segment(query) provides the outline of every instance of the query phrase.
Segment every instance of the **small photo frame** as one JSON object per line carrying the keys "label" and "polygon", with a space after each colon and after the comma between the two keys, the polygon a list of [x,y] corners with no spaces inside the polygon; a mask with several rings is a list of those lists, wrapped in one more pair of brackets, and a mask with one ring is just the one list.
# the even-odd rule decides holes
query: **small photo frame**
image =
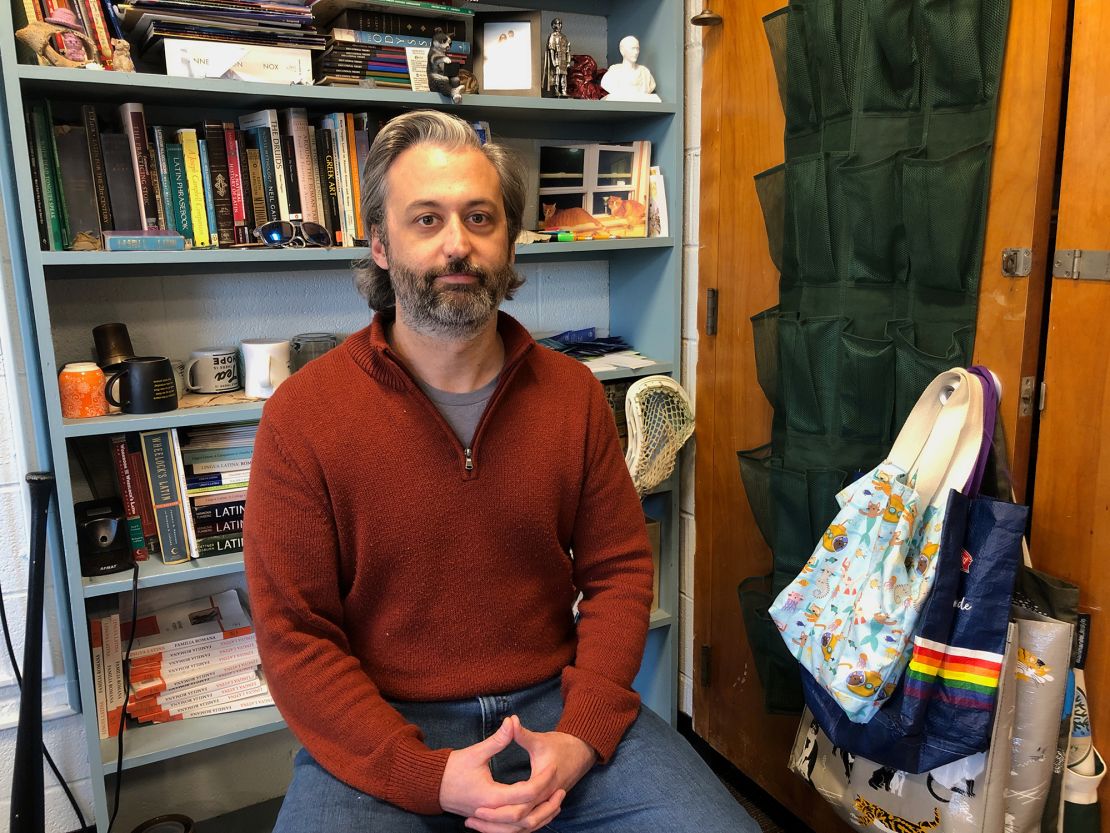
{"label": "small photo frame", "polygon": [[476,15],[475,26],[476,55],[475,68],[481,94],[540,96],[541,88],[543,33],[540,27],[541,21],[540,12],[519,11],[521,12]]}

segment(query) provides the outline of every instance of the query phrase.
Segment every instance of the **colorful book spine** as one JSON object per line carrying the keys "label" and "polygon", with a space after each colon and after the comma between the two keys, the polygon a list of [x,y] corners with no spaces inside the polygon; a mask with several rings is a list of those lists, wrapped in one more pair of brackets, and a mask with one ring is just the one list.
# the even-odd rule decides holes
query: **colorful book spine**
{"label": "colorful book spine", "polygon": [[207,147],[207,141],[203,139],[198,139],[198,151],[200,162],[208,228],[210,236],[211,245],[219,246],[218,224],[215,206],[215,197],[212,185],[212,176]]}
{"label": "colorful book spine", "polygon": [[[339,27],[332,27],[330,35],[335,42],[353,43],[405,48],[426,48],[432,46],[432,39],[428,37],[358,30]],[[450,46],[450,52],[468,56],[471,52],[471,44],[466,41],[453,39]]]}
{"label": "colorful book spine", "polygon": [[25,123],[32,187],[32,191],[40,249],[46,251],[50,250],[49,221],[47,217],[42,176],[39,166],[39,162],[34,135],[33,114],[29,109],[25,114]]}
{"label": "colorful book spine", "polygon": [[161,552],[156,520],[147,476],[140,435],[136,432],[128,432],[125,436],[130,470],[137,489],[136,497],[143,533],[148,552],[156,555]]}
{"label": "colorful book spine", "polygon": [[82,105],[82,118],[88,143],[89,157],[101,226],[102,230],[114,230],[105,160],[101,143],[98,119],[95,109],[91,104]]}
{"label": "colorful book spine", "polygon": [[[269,216],[264,183],[262,176],[261,153],[256,147],[244,147],[244,153],[247,161],[248,179],[251,192],[251,204],[254,221],[253,225],[257,228],[269,220]],[[245,132],[240,135],[245,137]]]}
{"label": "colorful book spine", "polygon": [[243,526],[243,519],[241,518],[230,518],[222,520],[199,523],[195,524],[196,533],[198,537],[198,541],[211,536],[242,532]]}
{"label": "colorful book spine", "polygon": [[342,245],[343,238],[341,224],[339,220],[339,208],[331,136],[331,132],[323,127],[315,131],[318,160],[318,165],[321,177],[321,188],[324,205],[324,225],[331,232],[335,245]]}
{"label": "colorful book spine", "polygon": [[264,209],[267,220],[288,219],[283,217],[281,203],[278,197],[278,180],[284,181],[284,176],[278,176],[283,170],[276,167],[268,126],[247,128],[248,140],[248,146],[252,147],[257,150],[259,160],[261,179],[261,192],[263,199]]}
{"label": "colorful book spine", "polygon": [[237,130],[232,122],[223,122],[221,126],[223,131],[227,160],[228,178],[230,192],[234,243],[242,244],[250,242],[247,235],[247,200],[244,190],[243,166],[240,160],[240,144]]}
{"label": "colorful book spine", "polygon": [[102,625],[100,618],[92,617],[89,622],[90,630],[90,652],[92,656],[94,691],[98,732],[99,738],[103,740],[108,738],[106,677],[104,666],[104,651]]}
{"label": "colorful book spine", "polygon": [[78,0],[78,4],[83,12],[85,20],[88,25],[89,31],[98,48],[104,65],[110,65],[112,54],[112,47],[106,19],[103,11],[98,0]]}
{"label": "colorful book spine", "polygon": [[346,120],[343,113],[334,113],[326,117],[333,132],[337,186],[342,216],[344,236],[343,245],[347,247],[353,247],[357,228],[354,213],[352,185],[350,181],[350,164],[346,132]]}
{"label": "colorful book spine", "polygon": [[183,496],[187,494],[186,480],[181,453],[180,439],[176,429],[169,429],[172,445],[174,464],[174,473],[179,493],[182,497],[182,511],[185,521],[186,533],[191,557],[200,557],[195,531],[193,514],[190,510],[187,498]]}
{"label": "colorful book spine", "polygon": [[293,160],[296,169],[302,219],[309,222],[321,223],[317,210],[315,169],[310,143],[310,131],[306,107],[293,107],[280,111],[279,118],[283,133],[292,138]]}
{"label": "colorful book spine", "polygon": [[243,548],[243,536],[241,531],[224,535],[218,535],[206,537],[198,541],[198,558],[202,558],[241,552]]}
{"label": "colorful book spine", "polygon": [[208,248],[211,244],[205,200],[203,178],[196,130],[191,128],[182,128],[177,131],[177,138],[182,147],[184,158],[189,201],[193,231],[194,245],[198,248]]}
{"label": "colorful book spine", "polygon": [[243,518],[245,511],[245,500],[242,499],[208,505],[197,505],[194,499],[189,499],[193,508],[194,523],[202,525]]}
{"label": "colorful book spine", "polygon": [[65,190],[60,161],[53,128],[54,122],[50,100],[45,100],[43,104],[45,111],[45,135],[53,172],[55,177],[54,186],[57,210],[59,214],[62,233],[61,237],[62,243],[60,248],[64,249],[69,247],[72,237],[65,196]]}
{"label": "colorful book spine", "polygon": [[167,143],[165,147],[169,184],[170,204],[174,225],[189,248],[193,245],[193,228],[188,189],[187,175],[182,145],[178,143]]}
{"label": "colorful book spine", "polygon": [[118,489],[124,510],[132,555],[136,561],[146,561],[150,556],[146,545],[139,508],[138,495],[138,488],[130,468],[130,464],[125,435],[111,435],[109,440]]}
{"label": "colorful book spine", "polygon": [[151,157],[147,136],[147,127],[142,103],[126,103],[119,106],[119,111],[124,133],[128,139],[135,175],[141,227],[154,229],[159,228],[158,211],[158,198],[155,191],[156,185],[154,176],[149,164]]}
{"label": "colorful book spine", "polygon": [[290,218],[303,217],[299,181],[299,173],[297,169],[294,145],[292,136],[282,135],[280,138],[282,146],[284,173],[289,212]]}
{"label": "colorful book spine", "polygon": [[348,155],[350,188],[353,205],[353,215],[356,243],[366,240],[363,228],[361,205],[361,189],[358,159],[356,148],[354,113],[349,112],[344,114],[346,126],[346,135]]}
{"label": "colorful book spine", "polygon": [[64,249],[66,244],[59,206],[56,169],[54,166],[52,144],[52,131],[47,111],[44,103],[36,103],[31,106],[33,136],[33,147],[41,179],[44,205],[46,215],[49,249],[56,251]]}
{"label": "colorful book spine", "polygon": [[142,443],[152,502],[154,508],[162,550],[162,558],[165,564],[186,563],[191,556],[186,521],[187,505],[183,505],[184,497],[179,486],[172,428],[141,432]]}
{"label": "colorful book spine", "polygon": [[147,232],[103,232],[102,237],[105,251],[179,251],[185,248],[185,238],[176,232],[152,233],[154,229]]}
{"label": "colorful book spine", "polygon": [[235,484],[244,484],[249,482],[249,471],[193,475],[185,474],[187,488],[191,490],[196,488],[216,486],[227,486]]}
{"label": "colorful book spine", "polygon": [[230,182],[228,145],[225,137],[224,124],[219,121],[204,121],[202,127],[206,144],[218,241],[219,246],[230,246],[235,244],[235,224],[233,204],[232,187]]}
{"label": "colorful book spine", "polygon": [[242,242],[249,243],[254,242],[253,231],[260,223],[255,212],[254,195],[254,181],[248,158],[245,139],[242,132],[236,128],[234,131],[238,148],[240,171],[245,217],[245,227]]}
{"label": "colorful book spine", "polygon": [[253,444],[230,446],[216,448],[202,448],[189,446],[183,447],[182,455],[186,464],[194,466],[199,463],[234,460],[239,461],[239,466],[248,465],[253,453]]}
{"label": "colorful book spine", "polygon": [[[256,128],[264,128],[268,132],[264,134],[269,141],[271,164],[273,170],[282,175],[285,169],[279,122],[276,109],[267,109],[239,117],[239,129]],[[278,220],[302,219],[299,213],[290,214],[288,195],[284,176],[278,175],[273,178],[278,210]],[[265,176],[265,162],[263,171]]]}
{"label": "colorful book spine", "polygon": [[312,175],[314,190],[313,196],[316,207],[317,222],[326,226],[325,218],[326,218],[323,200],[322,178],[318,158],[318,152],[316,140],[316,130],[309,125],[307,130],[310,164]]}
{"label": "colorful book spine", "polygon": [[166,154],[165,128],[161,126],[155,126],[150,129],[153,140],[151,149],[160,185],[160,191],[163,196],[163,211],[165,222],[164,227],[169,230],[178,231],[175,207]]}

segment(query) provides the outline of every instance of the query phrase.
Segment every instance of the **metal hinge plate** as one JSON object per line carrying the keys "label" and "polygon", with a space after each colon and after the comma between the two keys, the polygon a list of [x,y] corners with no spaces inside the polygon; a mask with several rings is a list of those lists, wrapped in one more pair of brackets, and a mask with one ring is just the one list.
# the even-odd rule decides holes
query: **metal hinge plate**
{"label": "metal hinge plate", "polygon": [[718,321],[718,290],[714,288],[707,288],[706,301],[706,312],[705,335],[714,337],[717,333]]}
{"label": "metal hinge plate", "polygon": [[703,644],[700,648],[700,683],[702,687],[708,687],[710,683],[710,655],[710,646]]}
{"label": "metal hinge plate", "polygon": [[1110,251],[1100,250],[1057,250],[1054,257],[1053,266],[1053,277],[1066,278],[1076,280],[1087,280],[1110,281]]}
{"label": "metal hinge plate", "polygon": [[1020,383],[1019,400],[1019,417],[1027,417],[1032,415],[1033,411],[1033,401],[1035,381],[1033,376],[1021,377]]}
{"label": "metal hinge plate", "polygon": [[1002,250],[1002,272],[1004,277],[1026,277],[1030,275],[1032,266],[1032,248],[1008,248]]}

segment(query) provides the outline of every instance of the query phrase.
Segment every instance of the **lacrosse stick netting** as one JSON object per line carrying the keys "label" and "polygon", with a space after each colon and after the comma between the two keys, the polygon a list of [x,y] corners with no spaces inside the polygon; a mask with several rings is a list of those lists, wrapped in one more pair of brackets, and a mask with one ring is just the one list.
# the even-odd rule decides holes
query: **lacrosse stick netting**
{"label": "lacrosse stick netting", "polygon": [[628,437],[626,463],[638,494],[643,495],[667,479],[673,470],[678,453],[694,431],[694,414],[689,398],[681,386],[667,376],[649,376],[635,382],[628,390],[625,401],[625,408]]}

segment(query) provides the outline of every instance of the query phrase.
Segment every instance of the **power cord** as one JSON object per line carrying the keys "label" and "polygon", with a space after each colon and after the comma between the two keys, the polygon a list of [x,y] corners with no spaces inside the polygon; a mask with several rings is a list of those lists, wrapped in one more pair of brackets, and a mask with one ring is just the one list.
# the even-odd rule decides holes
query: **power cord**
{"label": "power cord", "polygon": [[130,668],[130,657],[135,637],[137,617],[139,563],[136,561],[133,568],[132,579],[132,591],[131,624],[127,646],[122,662],[122,670],[125,693],[125,699],[121,710],[117,736],[117,759],[114,798],[114,807],[111,815],[106,833],[111,833],[120,805],[120,795],[122,783],[122,764],[125,724],[131,691]]}
{"label": "power cord", "polygon": [[[22,677],[17,662],[6,613],[6,607],[3,601],[3,589],[0,585],[0,622],[10,663],[19,688],[22,693]],[[66,781],[61,774],[43,741],[42,746],[43,755],[56,779],[69,801],[79,821],[81,830],[85,830],[87,826],[84,817],[78,804]]]}

